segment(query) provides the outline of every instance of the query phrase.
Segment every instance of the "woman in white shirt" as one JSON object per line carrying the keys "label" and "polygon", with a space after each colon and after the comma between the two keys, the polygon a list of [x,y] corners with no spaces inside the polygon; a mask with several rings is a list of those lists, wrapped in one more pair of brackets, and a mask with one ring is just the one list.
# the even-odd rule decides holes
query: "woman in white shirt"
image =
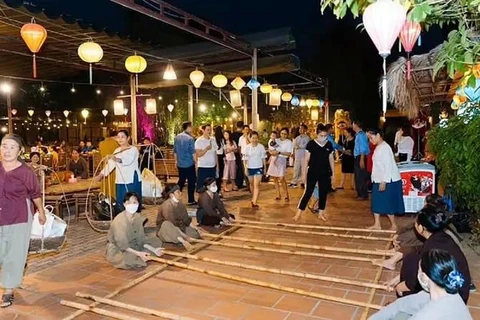
{"label": "woman in white shirt", "polygon": [[265,171],[266,163],[266,151],[263,145],[258,143],[258,134],[255,130],[251,134],[250,142],[242,151],[244,157],[244,161],[245,173],[248,178],[252,195],[252,201],[251,199],[252,208],[258,208],[257,199],[258,201],[261,180],[263,175]]}
{"label": "woman in white shirt", "polygon": [[107,164],[99,175],[95,179],[98,181],[107,176],[116,168],[116,198],[123,200],[127,192],[134,192],[138,195],[139,205],[139,213],[141,208],[142,193],[141,176],[138,164],[139,152],[137,148],[129,144],[130,137],[128,131],[124,130],[120,130],[117,135],[116,139],[119,146],[110,157]]}
{"label": "woman in white shirt", "polygon": [[370,229],[381,230],[380,215],[387,215],[391,223],[391,229],[396,231],[395,214],[401,214],[405,212],[403,198],[402,181],[391,147],[383,139],[383,134],[381,130],[377,129],[372,129],[368,131],[369,140],[376,146],[373,156],[373,167],[371,177],[373,183],[371,208],[374,215],[375,223]]}
{"label": "woman in white shirt", "polygon": [[273,150],[269,151],[272,156],[277,157],[276,161],[271,162],[268,168],[267,175],[274,178],[275,185],[277,193],[277,197],[274,199],[278,201],[281,200],[281,187],[283,187],[285,191],[285,201],[288,202],[289,200],[289,196],[287,184],[285,177],[286,172],[287,160],[291,157],[293,150],[293,145],[292,141],[288,139],[288,128],[283,128],[280,133],[280,139],[277,139],[277,147]]}
{"label": "woman in white shirt", "polygon": [[411,130],[407,127],[402,127],[397,133],[395,139],[395,144],[397,147],[397,154],[400,162],[409,161],[413,160],[412,159],[413,150],[414,146],[414,140],[410,137],[409,130]]}

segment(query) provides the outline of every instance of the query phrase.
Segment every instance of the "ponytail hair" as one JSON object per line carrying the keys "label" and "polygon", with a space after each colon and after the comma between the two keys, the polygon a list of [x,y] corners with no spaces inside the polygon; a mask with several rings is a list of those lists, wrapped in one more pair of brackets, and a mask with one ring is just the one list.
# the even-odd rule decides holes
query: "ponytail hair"
{"label": "ponytail hair", "polygon": [[457,264],[453,256],[445,250],[437,249],[433,249],[422,254],[420,266],[423,272],[437,285],[441,288],[445,289],[446,292],[450,294],[455,294],[459,292],[460,288],[462,288],[465,282],[464,276],[458,270]]}

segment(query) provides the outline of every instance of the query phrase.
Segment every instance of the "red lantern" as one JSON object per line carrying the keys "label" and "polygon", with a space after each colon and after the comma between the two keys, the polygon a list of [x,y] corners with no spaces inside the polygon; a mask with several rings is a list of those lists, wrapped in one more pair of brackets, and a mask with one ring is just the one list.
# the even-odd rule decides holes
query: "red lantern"
{"label": "red lantern", "polygon": [[421,30],[421,26],[419,23],[407,20],[404,24],[400,32],[400,38],[403,46],[407,54],[407,79],[410,80],[411,76],[411,65],[410,54],[420,34]]}
{"label": "red lantern", "polygon": [[42,26],[38,24],[37,25],[32,17],[32,22],[24,25],[21,29],[21,36],[31,52],[33,53],[33,77],[35,78],[37,77],[36,62],[36,58],[35,54],[38,53],[41,48],[47,37],[47,33],[46,29]]}

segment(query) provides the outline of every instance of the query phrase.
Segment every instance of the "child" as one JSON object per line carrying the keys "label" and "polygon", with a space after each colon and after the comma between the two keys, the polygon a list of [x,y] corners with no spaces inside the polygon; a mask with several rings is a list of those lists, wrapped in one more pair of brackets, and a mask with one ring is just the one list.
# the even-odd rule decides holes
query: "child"
{"label": "child", "polygon": [[[268,150],[270,154],[270,151],[276,151],[276,150],[279,146],[277,139],[278,137],[278,132],[273,130],[270,136],[270,140],[268,142]],[[277,156],[273,156],[271,155],[269,159],[269,164],[273,163],[276,164]]]}

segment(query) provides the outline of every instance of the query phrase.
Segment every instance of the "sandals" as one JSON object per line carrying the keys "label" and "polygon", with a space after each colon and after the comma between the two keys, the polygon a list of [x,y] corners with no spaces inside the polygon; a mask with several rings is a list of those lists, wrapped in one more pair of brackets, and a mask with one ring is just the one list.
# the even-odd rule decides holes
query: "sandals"
{"label": "sandals", "polygon": [[12,292],[13,293],[3,294],[2,297],[2,304],[0,306],[2,308],[6,308],[12,305],[14,301],[14,293]]}

